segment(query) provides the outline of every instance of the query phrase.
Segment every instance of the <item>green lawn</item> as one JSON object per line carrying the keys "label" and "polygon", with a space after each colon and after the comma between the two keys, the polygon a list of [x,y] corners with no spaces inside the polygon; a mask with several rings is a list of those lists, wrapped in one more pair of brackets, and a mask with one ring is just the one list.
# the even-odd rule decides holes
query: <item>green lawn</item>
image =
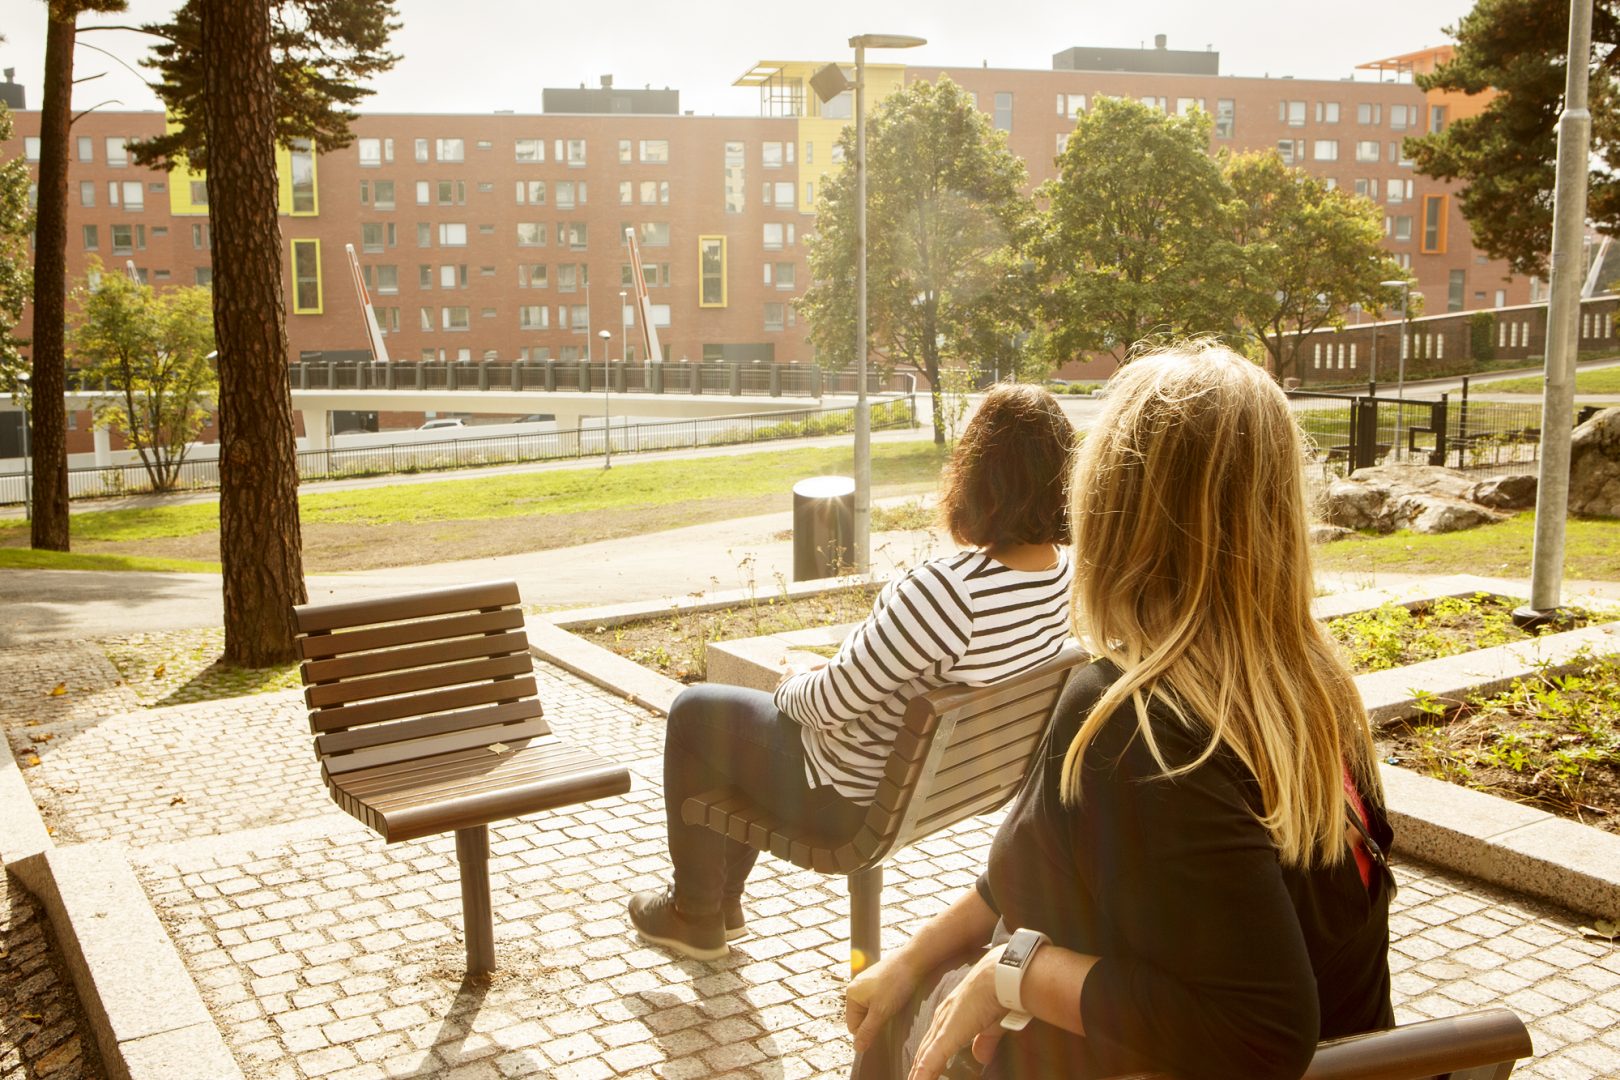
{"label": "green lawn", "polygon": [[[1620,365],[1600,369],[1577,372],[1575,390],[1576,394],[1620,394]],[[1543,391],[1543,376],[1528,376],[1513,379],[1485,382],[1475,382],[1471,388],[1480,392],[1497,393],[1519,393],[1540,395]]]}
{"label": "green lawn", "polygon": [[[1534,512],[1525,511],[1504,522],[1454,533],[1425,535],[1402,531],[1385,536],[1352,539],[1324,545],[1316,549],[1316,563],[1319,570],[1350,572],[1380,571],[1446,574],[1463,573],[1519,578],[1529,578],[1534,529]],[[1620,580],[1620,520],[1572,519],[1567,522],[1564,576],[1570,580]]]}
{"label": "green lawn", "polygon": [[21,547],[2,547],[0,551],[0,569],[92,570],[218,573],[220,569],[219,563],[170,558],[45,551]]}
{"label": "green lawn", "polygon": [[[804,448],[791,450],[616,465],[612,470],[578,469],[489,476],[463,476],[443,481],[310,493],[300,497],[301,521],[306,525],[379,525],[488,520],[667,507],[709,499],[762,497],[785,494],[797,480],[816,475],[848,473],[853,465],[848,448]],[[75,514],[71,522],[74,541],[119,543],[200,536],[218,530],[217,503],[212,502]],[[873,486],[915,486],[936,483],[945,455],[927,442],[877,443],[872,448]],[[0,525],[0,553],[17,551],[26,544],[27,524],[17,522]],[[218,569],[196,564],[169,569]]]}

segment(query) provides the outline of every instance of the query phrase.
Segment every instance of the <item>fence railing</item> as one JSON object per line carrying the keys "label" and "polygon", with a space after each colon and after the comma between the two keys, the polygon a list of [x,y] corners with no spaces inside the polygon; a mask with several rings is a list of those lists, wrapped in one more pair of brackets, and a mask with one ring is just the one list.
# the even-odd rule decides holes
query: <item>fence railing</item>
{"label": "fence railing", "polygon": [[[842,407],[625,424],[558,431],[463,437],[434,441],[299,451],[297,457],[300,480],[318,480],[445,470],[584,457],[602,454],[610,439],[613,454],[774,441],[852,432],[854,408]],[[147,493],[153,489],[145,469],[139,462],[119,465],[69,469],[69,495],[75,499]],[[871,422],[873,431],[916,426],[915,400],[908,396],[871,404]],[[216,456],[183,461],[171,490],[205,490],[219,487],[218,462]],[[24,473],[0,473],[0,504],[22,503],[24,498]]]}
{"label": "fence railing", "polygon": [[[1288,393],[1312,451],[1312,458],[1325,475],[1344,475],[1370,465],[1395,462],[1438,465],[1484,476],[1534,472],[1538,466],[1541,434],[1541,403],[1470,402],[1466,385],[1461,396],[1442,395],[1439,399],[1399,399],[1383,396],[1292,391]],[[1578,412],[1574,423],[1584,422],[1596,410],[1589,407]]]}

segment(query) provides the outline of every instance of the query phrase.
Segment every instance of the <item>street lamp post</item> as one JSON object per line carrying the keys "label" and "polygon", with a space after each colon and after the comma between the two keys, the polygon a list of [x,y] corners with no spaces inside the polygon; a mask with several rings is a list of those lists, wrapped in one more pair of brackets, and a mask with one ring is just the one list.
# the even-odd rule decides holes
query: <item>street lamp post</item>
{"label": "street lamp post", "polygon": [[1410,279],[1380,281],[1382,287],[1403,289],[1400,310],[1400,332],[1398,350],[1397,410],[1394,441],[1392,452],[1397,461],[1401,457],[1401,440],[1404,409],[1404,375],[1408,346],[1407,321],[1410,292]]}
{"label": "street lamp post", "polygon": [[856,350],[857,390],[854,423],[854,463],[855,481],[852,548],[857,573],[867,573],[870,565],[870,513],[871,501],[870,420],[867,393],[868,330],[867,325],[866,143],[865,138],[865,53],[868,48],[902,49],[926,45],[926,39],[909,35],[865,34],[849,38],[855,57],[855,82],[850,84],[836,64],[831,64],[817,71],[811,80],[812,88],[824,103],[853,87],[856,130],[856,181],[857,305]]}
{"label": "street lamp post", "polygon": [[31,372],[21,371],[17,375],[20,384],[23,409],[21,431],[21,443],[23,474],[23,485],[25,520],[31,520],[32,502],[31,466],[29,440],[31,420],[31,397],[29,381],[31,377]]}
{"label": "street lamp post", "polygon": [[[604,329],[598,332],[598,336],[603,342],[604,375],[603,380],[604,406],[604,470],[611,469],[611,420],[610,393],[611,371],[609,353],[610,349],[611,331]],[[622,303],[621,305],[621,322],[622,320]]]}
{"label": "street lamp post", "polygon": [[621,302],[620,309],[621,333],[621,363],[627,363],[629,358],[627,342],[628,320],[625,314],[625,310],[628,293],[624,290],[620,290],[619,297]]}

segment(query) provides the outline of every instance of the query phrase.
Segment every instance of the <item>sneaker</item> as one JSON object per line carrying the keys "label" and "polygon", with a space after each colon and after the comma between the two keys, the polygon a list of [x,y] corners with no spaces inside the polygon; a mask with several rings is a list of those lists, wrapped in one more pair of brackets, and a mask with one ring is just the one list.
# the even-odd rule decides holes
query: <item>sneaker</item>
{"label": "sneaker", "polygon": [[629,917],[642,940],[671,950],[693,959],[708,961],[721,959],[729,953],[724,922],[720,914],[692,917],[679,912],[675,902],[672,887],[661,891],[647,891],[635,894],[629,902]]}
{"label": "sneaker", "polygon": [[726,941],[734,941],[744,936],[747,932],[745,924],[745,916],[740,898],[727,898],[722,905],[722,917]]}

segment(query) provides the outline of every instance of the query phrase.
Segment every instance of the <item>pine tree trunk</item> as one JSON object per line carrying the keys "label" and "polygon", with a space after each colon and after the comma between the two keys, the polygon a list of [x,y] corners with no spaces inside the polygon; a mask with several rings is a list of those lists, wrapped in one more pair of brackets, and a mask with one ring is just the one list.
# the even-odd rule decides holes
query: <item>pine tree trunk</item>
{"label": "pine tree trunk", "polygon": [[291,606],[307,599],[302,569],[295,440],[287,365],[275,164],[274,96],[269,7],[263,0],[203,0],[201,18],[201,60],[206,106],[207,185],[212,228],[213,304],[219,359],[220,535],[226,641],[225,663],[259,668],[295,658]]}
{"label": "pine tree trunk", "polygon": [[73,56],[76,31],[76,4],[49,3],[41,124],[32,327],[33,331],[30,450],[33,457],[31,544],[36,549],[69,551],[70,527],[66,442],[65,375],[66,215]]}

